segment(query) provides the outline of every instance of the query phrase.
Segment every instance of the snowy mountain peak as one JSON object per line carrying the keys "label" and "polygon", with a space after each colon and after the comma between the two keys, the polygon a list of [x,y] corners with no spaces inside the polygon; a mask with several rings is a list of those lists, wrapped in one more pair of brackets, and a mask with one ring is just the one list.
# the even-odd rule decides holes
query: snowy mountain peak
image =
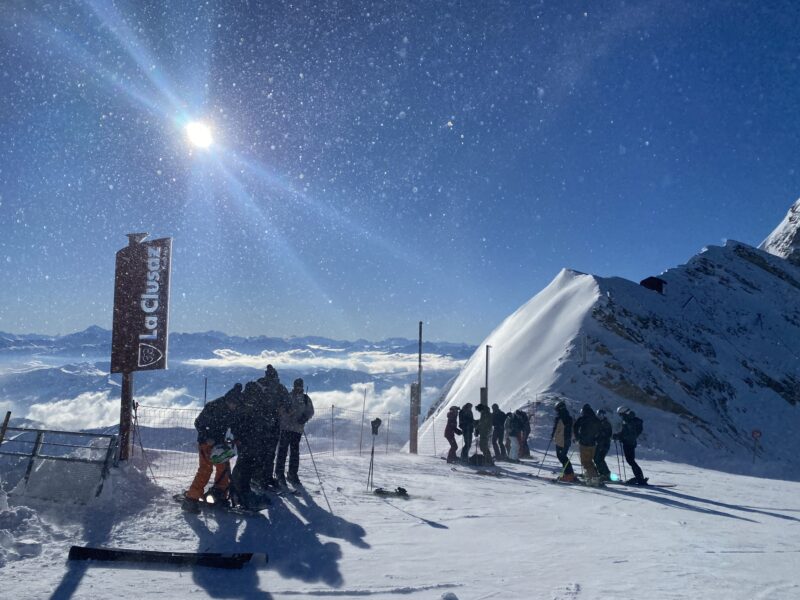
{"label": "snowy mountain peak", "polygon": [[773,231],[761,244],[758,248],[769,253],[786,259],[796,264],[800,264],[800,198],[791,207],[782,221]]}

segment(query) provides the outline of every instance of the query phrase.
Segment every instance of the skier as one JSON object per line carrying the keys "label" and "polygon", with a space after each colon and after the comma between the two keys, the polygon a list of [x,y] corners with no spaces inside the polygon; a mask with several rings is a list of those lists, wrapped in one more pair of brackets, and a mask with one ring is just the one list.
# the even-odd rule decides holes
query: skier
{"label": "skier", "polygon": [[492,423],[493,429],[492,438],[492,442],[495,460],[506,459],[507,455],[503,442],[504,426],[506,415],[503,411],[501,411],[498,404],[494,403],[492,406]]}
{"label": "skier", "polygon": [[509,451],[508,457],[511,462],[519,463],[520,440],[520,436],[522,429],[522,424],[517,412],[509,412],[506,419],[506,424],[508,425]]}
{"label": "skier", "polygon": [[623,420],[623,424],[621,430],[613,435],[613,439],[618,440],[622,443],[625,459],[631,467],[634,474],[633,478],[629,479],[626,483],[640,485],[647,485],[647,478],[644,477],[642,470],[636,462],[635,457],[635,449],[637,445],[637,440],[643,429],[643,420],[636,416],[635,412],[624,406],[619,406],[616,413],[621,416]]}
{"label": "skier", "polygon": [[609,481],[611,474],[610,470],[605,460],[605,458],[609,450],[612,436],[612,427],[607,417],[605,409],[599,409],[596,414],[600,421],[599,426],[599,432],[595,449],[594,463],[596,467],[601,481]]}
{"label": "skier", "polygon": [[527,413],[520,409],[515,411],[520,423],[520,447],[519,458],[530,458],[531,456],[528,441],[531,431],[530,419]]}
{"label": "skier", "polygon": [[228,429],[234,422],[236,412],[240,405],[242,393],[242,385],[238,383],[223,396],[207,403],[196,419],[194,424],[198,434],[199,465],[195,476],[182,501],[182,509],[188,512],[196,513],[200,511],[199,501],[204,495],[205,486],[209,482],[212,472],[215,472],[214,484],[209,493],[213,496],[215,501],[226,502],[230,482],[230,465],[228,461],[212,464],[212,453],[214,449],[226,443],[225,437]]}
{"label": "skier", "polygon": [[261,444],[259,437],[260,429],[258,428],[259,418],[258,408],[259,388],[257,383],[251,381],[246,384],[242,396],[242,405],[235,415],[231,429],[234,435],[237,448],[237,459],[232,474],[232,498],[237,504],[247,508],[254,508],[258,504],[259,497],[251,490],[251,482],[252,476],[258,465],[259,451]]}
{"label": "skier", "polygon": [[573,419],[569,413],[564,400],[560,400],[555,404],[556,416],[551,434],[551,438],[555,444],[557,457],[562,465],[562,475],[558,478],[564,481],[575,481],[574,471],[568,456],[569,448],[571,443]]}
{"label": "skier", "polygon": [[476,408],[480,415],[477,425],[477,431],[479,438],[479,445],[483,459],[481,464],[488,466],[492,466],[493,462],[491,453],[489,449],[489,443],[492,433],[492,415],[491,411],[487,405],[479,404]]}
{"label": "skier", "polygon": [[594,463],[596,444],[600,429],[600,422],[589,404],[584,404],[581,411],[581,416],[575,421],[573,429],[575,437],[579,444],[580,458],[583,472],[586,477],[586,483],[590,485],[599,485],[598,473]]}
{"label": "skier", "polygon": [[[311,399],[305,392],[303,379],[298,378],[293,381],[293,388],[288,398],[288,402],[282,403],[280,409],[280,440],[275,468],[276,478],[279,485],[285,486],[287,481],[295,485],[301,485],[298,475],[299,463],[299,447],[305,424],[314,416],[314,408]],[[288,476],[284,475],[287,451],[289,455]]]}
{"label": "skier", "polygon": [[455,435],[462,435],[462,431],[457,426],[459,410],[459,406],[451,406],[448,411],[447,416],[447,423],[444,432],[444,436],[450,445],[450,447],[447,458],[447,463],[452,463],[457,461],[457,444],[455,440]]}
{"label": "skier", "polygon": [[461,430],[464,441],[464,444],[461,450],[461,458],[463,462],[467,462],[472,441],[475,420],[472,411],[472,404],[468,402],[460,409],[458,419],[458,425]]}
{"label": "skier", "polygon": [[254,479],[263,487],[275,487],[277,483],[273,475],[275,456],[280,437],[280,406],[288,401],[289,392],[280,381],[278,373],[270,363],[266,368],[264,376],[256,381],[259,386],[259,396],[258,401],[259,411],[258,424],[260,441],[258,465]]}

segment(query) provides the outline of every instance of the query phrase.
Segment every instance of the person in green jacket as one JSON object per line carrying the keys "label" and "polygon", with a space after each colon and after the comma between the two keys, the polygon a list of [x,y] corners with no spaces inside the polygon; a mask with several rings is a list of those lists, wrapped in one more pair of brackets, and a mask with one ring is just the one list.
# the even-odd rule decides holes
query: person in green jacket
{"label": "person in green jacket", "polygon": [[477,425],[477,431],[479,438],[479,445],[483,458],[483,465],[494,465],[489,448],[492,430],[492,413],[487,405],[479,404],[476,408],[480,415]]}

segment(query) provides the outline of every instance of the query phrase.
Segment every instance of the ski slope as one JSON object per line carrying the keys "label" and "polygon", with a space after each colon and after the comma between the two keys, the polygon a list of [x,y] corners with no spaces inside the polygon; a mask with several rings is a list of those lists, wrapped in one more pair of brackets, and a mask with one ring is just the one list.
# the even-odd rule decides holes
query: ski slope
{"label": "ski slope", "polygon": [[[452,467],[437,457],[379,453],[375,458],[375,486],[408,488],[411,499],[382,499],[364,492],[370,455],[317,457],[332,515],[308,460],[300,465],[309,493],[300,497],[277,498],[262,517],[241,518],[227,514],[186,515],[170,497],[187,482],[170,481],[155,486],[133,466],[113,470],[113,494],[86,507],[10,498],[10,508],[0,499],[0,569],[4,597],[16,600],[134,597],[138,600],[219,598],[284,599],[330,597],[388,599],[639,599],[715,598],[788,600],[800,597],[797,533],[800,522],[800,483],[743,476],[667,462],[641,461],[650,481],[677,483],[675,489],[646,489],[612,486],[600,490],[530,478],[537,468],[532,462],[518,465],[501,464],[496,475],[481,475],[469,467]],[[258,556],[241,571],[95,563],[68,563],[65,557],[71,544],[180,551],[269,553],[269,562]],[[548,455],[543,475],[557,466]],[[616,456],[608,462],[617,471]]]}

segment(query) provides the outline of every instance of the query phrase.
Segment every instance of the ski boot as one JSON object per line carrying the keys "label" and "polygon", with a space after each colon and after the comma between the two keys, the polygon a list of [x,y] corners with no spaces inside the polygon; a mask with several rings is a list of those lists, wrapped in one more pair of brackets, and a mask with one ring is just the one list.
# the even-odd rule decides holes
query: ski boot
{"label": "ski boot", "polygon": [[193,514],[199,514],[200,512],[199,500],[190,498],[184,495],[184,497],[181,503],[181,509],[186,512]]}

